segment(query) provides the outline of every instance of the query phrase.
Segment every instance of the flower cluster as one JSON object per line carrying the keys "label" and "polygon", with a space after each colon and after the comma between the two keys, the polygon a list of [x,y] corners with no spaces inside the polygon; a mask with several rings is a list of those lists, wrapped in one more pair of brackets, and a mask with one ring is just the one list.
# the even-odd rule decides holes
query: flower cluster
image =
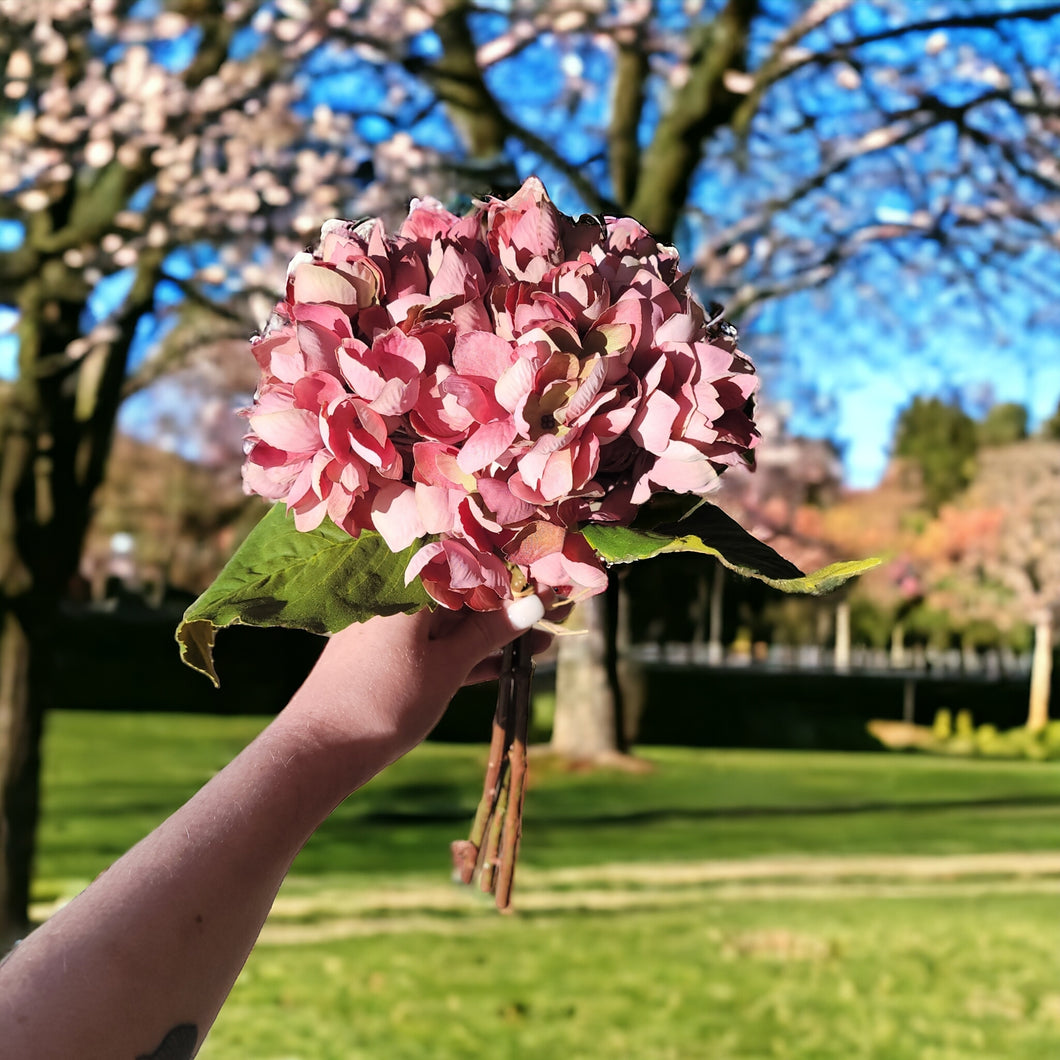
{"label": "flower cluster", "polygon": [[553,205],[540,182],[532,178],[509,200],[488,199],[460,218],[432,200],[416,200],[397,234],[388,236],[379,220],[326,222],[316,252],[298,255],[289,268],[285,296],[265,334],[252,343],[263,377],[249,417],[250,431],[244,474],[246,489],[288,504],[299,530],[313,530],[327,517],[353,536],[373,528],[395,553],[425,538],[405,573],[444,606],[491,610],[528,587],[548,586],[569,597],[593,595],[607,583],[602,563],[578,530],[591,522],[626,523],[657,490],[700,495],[710,490],[723,467],[746,460],[758,437],[749,412],[757,378],[726,327],[719,327],[689,294],[675,254],[630,218],[568,218]]}

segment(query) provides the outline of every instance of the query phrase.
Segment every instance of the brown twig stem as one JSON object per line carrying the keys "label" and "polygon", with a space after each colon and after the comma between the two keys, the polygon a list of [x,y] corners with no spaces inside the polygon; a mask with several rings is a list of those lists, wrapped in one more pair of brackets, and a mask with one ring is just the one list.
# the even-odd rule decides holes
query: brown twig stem
{"label": "brown twig stem", "polygon": [[484,893],[494,893],[498,863],[502,842],[502,835],[510,791],[510,774],[506,771],[494,810],[489,822],[488,832],[480,863],[479,886]]}
{"label": "brown twig stem", "polygon": [[502,911],[510,911],[512,887],[520,837],[526,778],[526,751],[533,666],[529,634],[524,634],[506,648],[502,663],[489,756],[482,795],[467,839],[451,843],[455,875],[461,882],[471,883],[477,872],[480,887],[484,892],[495,893],[497,907]]}
{"label": "brown twig stem", "polygon": [[503,783],[507,763],[508,733],[513,683],[510,679],[515,646],[507,645],[503,656],[497,702],[492,727],[492,734],[482,796],[477,808],[468,839],[452,842],[451,847],[455,876],[464,884],[471,883],[480,860],[480,855],[489,824],[495,812]]}
{"label": "brown twig stem", "polygon": [[528,638],[524,636],[515,642],[512,663],[512,736],[508,750],[508,780],[509,790],[503,832],[503,841],[495,890],[496,906],[502,912],[510,911],[514,873],[521,837],[527,766],[527,749],[530,695],[533,663]]}

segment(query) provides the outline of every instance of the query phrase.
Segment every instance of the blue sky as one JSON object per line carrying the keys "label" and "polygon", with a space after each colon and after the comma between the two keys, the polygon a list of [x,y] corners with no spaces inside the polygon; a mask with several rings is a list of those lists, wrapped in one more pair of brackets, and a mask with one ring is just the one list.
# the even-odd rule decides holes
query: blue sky
{"label": "blue sky", "polygon": [[[824,397],[834,399],[824,416],[797,400],[798,386],[789,374],[766,372],[764,382],[765,399],[781,401],[791,412],[789,423],[792,433],[830,437],[842,449],[847,480],[854,487],[874,486],[884,469],[896,416],[915,396],[931,394],[957,399],[973,415],[981,414],[985,404],[1014,401],[1027,407],[1032,430],[1056,411],[1060,398],[1060,334],[1015,333],[1011,344],[1003,346],[958,316],[938,328],[923,345],[907,348],[888,365],[865,362],[852,366],[845,364],[837,342],[830,343],[833,356],[818,359],[814,380]],[[753,336],[747,343],[753,354]]]}

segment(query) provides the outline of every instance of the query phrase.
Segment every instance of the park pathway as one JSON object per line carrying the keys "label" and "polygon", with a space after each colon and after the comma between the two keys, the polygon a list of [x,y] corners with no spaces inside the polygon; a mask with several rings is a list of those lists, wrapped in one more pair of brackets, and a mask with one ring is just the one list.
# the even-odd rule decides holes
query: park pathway
{"label": "park pathway", "polygon": [[[585,911],[644,910],[701,903],[704,899],[722,901],[826,901],[863,897],[893,899],[927,896],[971,897],[988,894],[1052,894],[1060,897],[1060,851],[1025,851],[978,854],[896,856],[890,855],[761,858],[663,863],[616,863],[590,867],[543,870],[523,865],[518,872],[515,909],[536,916]],[[491,926],[497,919],[489,898],[472,889],[425,879],[403,879],[373,888],[307,889],[309,878],[295,878],[280,893],[260,940],[265,944],[305,944],[350,937],[422,931],[450,934]]]}

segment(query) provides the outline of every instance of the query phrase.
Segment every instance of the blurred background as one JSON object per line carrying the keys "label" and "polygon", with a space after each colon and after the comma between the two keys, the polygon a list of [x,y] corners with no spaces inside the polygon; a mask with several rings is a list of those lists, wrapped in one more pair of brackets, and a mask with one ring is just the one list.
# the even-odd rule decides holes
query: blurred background
{"label": "blurred background", "polygon": [[[0,0],[0,769],[6,849],[0,889],[6,935],[25,922],[31,897],[53,898],[93,860],[68,870],[55,860],[68,810],[121,766],[67,791],[44,785],[66,810],[45,817],[37,885],[30,866],[38,833],[44,720],[72,770],[97,758],[103,712],[173,713],[163,727],[128,734],[134,760],[152,739],[177,746],[178,713],[264,716],[280,707],[319,649],[313,638],[274,631],[229,630],[218,641],[219,692],[179,665],[171,630],[264,511],[241,491],[242,419],[257,379],[246,340],[265,324],[292,254],[313,243],[325,218],[379,215],[396,228],[414,196],[433,196],[459,212],[482,194],[507,195],[536,173],[565,213],[630,214],[678,249],[702,301],[720,303],[760,373],[758,470],[731,470],[713,500],[804,570],[871,554],[884,562],[836,597],[794,599],[735,577],[704,557],[663,557],[617,576],[589,635],[539,674],[536,734],[560,762],[639,757],[665,776],[666,747],[850,753],[911,748],[1038,771],[929,785],[928,802],[993,800],[1055,811],[1060,732],[1049,718],[1060,556],[1060,5],[1031,0],[628,0],[275,0]],[[858,1055],[967,1055],[1046,1056],[1035,1043],[989,1037],[997,1011],[1019,1011],[1045,1041],[1060,1034],[1057,994],[1011,1000],[1009,984],[973,1009],[989,1026],[983,1039],[905,1039],[898,1015]],[[610,1051],[641,1056],[832,1055],[827,1032],[808,1053],[784,1052],[786,999],[762,1041],[674,1048],[617,1038]],[[492,707],[489,691],[463,699],[435,735],[440,742],[482,742]],[[970,825],[957,848],[996,853],[1048,845],[1034,824],[1007,819],[994,840]],[[767,935],[767,959],[828,964],[834,945]],[[445,784],[419,776],[413,819],[465,812]],[[771,804],[780,759],[761,758],[737,789]],[[803,762],[810,776],[853,760],[840,802],[866,783],[868,755]],[[756,843],[720,845],[734,856],[773,851],[789,824],[768,819]],[[496,1002],[497,1027],[514,1035],[531,1018],[520,1000]],[[955,853],[943,820],[917,850]],[[710,856],[686,836],[668,856]],[[669,809],[702,821],[707,802]],[[902,846],[875,833],[864,850]],[[726,935],[718,953],[747,954]],[[873,799],[890,799],[890,772]],[[889,753],[887,771],[912,759]]]}

